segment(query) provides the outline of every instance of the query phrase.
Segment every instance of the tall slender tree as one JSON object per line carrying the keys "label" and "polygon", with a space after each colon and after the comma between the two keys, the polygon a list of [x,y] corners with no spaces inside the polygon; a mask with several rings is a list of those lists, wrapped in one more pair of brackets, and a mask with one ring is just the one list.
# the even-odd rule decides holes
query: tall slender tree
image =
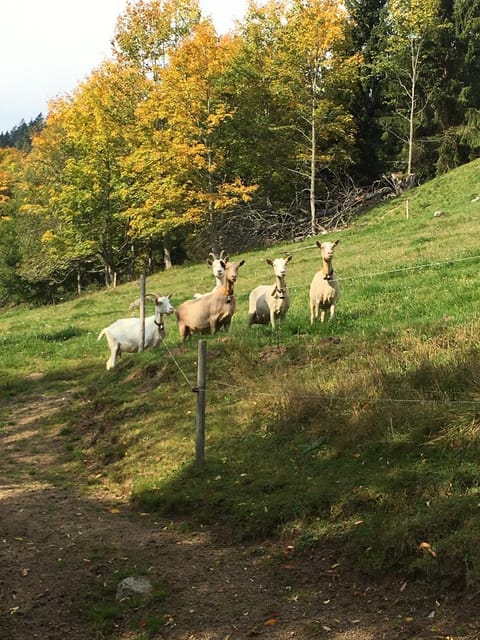
{"label": "tall slender tree", "polygon": [[361,58],[358,54],[351,54],[349,17],[343,4],[336,0],[294,0],[287,14],[287,23],[284,30],[285,42],[283,68],[292,100],[296,100],[298,117],[297,126],[305,135],[299,142],[299,171],[303,172],[308,180],[309,205],[311,232],[315,233],[317,229],[317,207],[319,176],[322,169],[334,176],[337,171],[344,170],[353,163],[352,152],[355,132],[355,122],[351,111]]}
{"label": "tall slender tree", "polygon": [[404,150],[403,169],[410,177],[414,172],[415,135],[421,121],[421,116],[426,108],[430,98],[427,72],[429,51],[428,43],[432,32],[439,28],[439,0],[388,0],[386,7],[387,12],[385,17],[387,30],[386,46],[378,61],[379,67],[385,74],[386,89],[384,94],[389,102],[391,113],[386,120],[390,134],[396,137]]}

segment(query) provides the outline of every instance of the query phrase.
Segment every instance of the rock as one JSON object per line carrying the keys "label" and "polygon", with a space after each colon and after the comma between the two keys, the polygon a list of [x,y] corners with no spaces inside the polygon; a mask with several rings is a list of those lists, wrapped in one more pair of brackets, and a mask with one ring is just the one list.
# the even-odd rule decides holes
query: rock
{"label": "rock", "polygon": [[118,601],[126,597],[133,595],[148,595],[152,590],[152,585],[149,579],[145,577],[137,577],[131,576],[122,580],[118,585],[116,593],[116,600]]}

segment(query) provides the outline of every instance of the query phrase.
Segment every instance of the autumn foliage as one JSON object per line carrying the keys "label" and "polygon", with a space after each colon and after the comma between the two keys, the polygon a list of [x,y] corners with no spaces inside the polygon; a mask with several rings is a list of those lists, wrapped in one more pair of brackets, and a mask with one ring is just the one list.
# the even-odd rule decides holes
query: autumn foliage
{"label": "autumn foliage", "polygon": [[[29,151],[5,150],[0,158],[0,216],[4,232],[17,236],[16,259],[8,258],[9,270],[30,282],[33,271],[44,288],[81,289],[82,284],[101,281],[110,286],[145,269],[167,266],[183,258],[196,259],[221,244],[238,250],[242,221],[265,220],[273,226],[286,217],[312,234],[318,232],[338,198],[343,197],[346,186],[398,170],[414,174],[423,162],[424,175],[466,160],[479,143],[475,121],[476,75],[463,68],[461,96],[468,97],[473,107],[446,114],[439,77],[431,73],[431,61],[451,28],[442,18],[437,0],[422,2],[391,0],[375,8],[336,0],[250,1],[245,17],[228,35],[218,35],[210,18],[202,17],[198,0],[139,0],[129,3],[117,22],[110,57],[67,95],[52,99],[44,126],[34,135]],[[461,35],[465,64],[475,65],[475,57]],[[456,15],[460,23],[465,18],[459,9]]]}

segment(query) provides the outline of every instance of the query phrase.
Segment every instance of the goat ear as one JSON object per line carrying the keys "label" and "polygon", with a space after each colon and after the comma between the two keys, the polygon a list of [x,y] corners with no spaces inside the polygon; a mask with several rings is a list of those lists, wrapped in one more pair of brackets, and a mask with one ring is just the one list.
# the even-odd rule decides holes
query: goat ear
{"label": "goat ear", "polygon": [[340,241],[340,239],[336,239],[338,240],[334,241],[334,246],[337,246]]}
{"label": "goat ear", "polygon": [[269,258],[267,258],[266,261],[269,265],[273,266],[273,261]]}
{"label": "goat ear", "polygon": [[293,257],[292,254],[288,254],[285,259],[286,262],[288,263],[292,258]]}
{"label": "goat ear", "polygon": [[318,240],[317,239],[316,244],[319,249],[321,249],[321,247],[322,243]]}
{"label": "goat ear", "polygon": [[239,268],[243,265],[245,264],[245,260],[241,260],[238,264],[237,268]]}

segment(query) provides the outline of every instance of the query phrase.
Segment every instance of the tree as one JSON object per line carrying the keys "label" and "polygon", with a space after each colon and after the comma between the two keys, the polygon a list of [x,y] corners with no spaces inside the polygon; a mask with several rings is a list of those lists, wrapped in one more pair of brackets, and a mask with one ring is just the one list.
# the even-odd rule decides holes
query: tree
{"label": "tree", "polygon": [[157,82],[159,80],[160,70],[166,66],[170,53],[175,50],[185,37],[189,35],[193,26],[199,22],[200,18],[199,0],[138,0],[134,3],[128,3],[125,13],[118,18],[113,44],[115,54],[120,62],[126,62],[140,70],[145,76]]}
{"label": "tree", "polygon": [[[119,61],[127,64],[138,70],[150,84],[148,92],[155,94],[159,87],[161,71],[167,65],[171,54],[191,32],[200,19],[200,12],[198,0],[141,0],[133,4],[128,4],[125,14],[118,19],[114,41],[114,51]],[[148,197],[143,188],[143,178],[153,170],[152,159],[156,158],[160,162],[160,150],[150,144],[149,138],[156,138],[156,144],[160,142],[155,134],[158,127],[158,120],[154,114],[150,117],[144,108],[140,112],[139,128],[136,134],[138,138],[133,145],[132,157],[125,164],[126,197],[129,203],[129,214],[136,223],[149,207],[145,202]],[[143,245],[146,252],[155,242],[156,234],[144,233],[144,225],[129,229],[131,237]],[[165,228],[161,234],[165,268],[171,267],[171,263],[169,230]],[[145,146],[150,149],[151,155],[149,159],[144,156]],[[161,163],[156,168],[156,176],[161,172]],[[136,178],[135,184],[130,178],[129,173]]]}
{"label": "tree", "polygon": [[14,148],[0,149],[0,304],[4,304],[10,301],[19,299],[19,295],[22,288],[22,282],[15,270],[20,259],[19,246],[18,219],[17,212],[19,205],[19,185],[23,171],[24,154]]}
{"label": "tree", "polygon": [[304,142],[299,144],[299,159],[308,165],[307,171],[299,165],[299,170],[308,180],[309,203],[311,232],[316,233],[317,217],[316,207],[319,165],[334,175],[336,168],[344,169],[354,161],[351,155],[354,141],[355,125],[351,109],[361,56],[350,54],[349,20],[343,4],[335,0],[296,0],[292,3],[284,30],[285,44],[282,76],[285,80],[292,99],[297,101],[299,118],[297,125],[307,143],[306,154]]}
{"label": "tree", "polygon": [[235,41],[235,49],[227,64],[220,89],[233,114],[223,125],[223,143],[226,150],[226,162],[230,175],[240,175],[249,183],[259,185],[254,197],[259,206],[266,206],[268,210],[277,209],[294,200],[296,191],[295,154],[297,132],[292,124],[296,118],[296,104],[285,90],[281,78],[282,71],[279,65],[279,53],[282,46],[286,8],[284,0],[275,0],[259,5],[251,1],[248,10]]}
{"label": "tree", "polygon": [[429,98],[427,89],[428,85],[422,73],[428,56],[428,48],[424,46],[431,33],[438,28],[438,0],[388,0],[386,7],[386,21],[388,32],[385,49],[379,61],[379,67],[385,72],[388,84],[387,95],[397,117],[389,118],[392,126],[391,132],[401,140],[407,149],[405,166],[407,175],[411,176],[413,172],[413,161],[415,133],[420,121],[420,117],[425,108]]}
{"label": "tree", "polygon": [[140,182],[136,184],[136,191],[142,193],[128,212],[133,233],[138,237],[158,236],[187,225],[209,225],[211,244],[215,248],[215,212],[223,211],[248,198],[252,189],[244,185],[239,178],[227,179],[225,175],[225,154],[221,142],[221,130],[224,124],[233,114],[219,92],[219,82],[231,50],[229,38],[218,38],[211,21],[204,21],[195,26],[191,34],[170,56],[169,63],[161,72],[158,84],[148,100],[138,112],[139,123],[148,133],[133,157],[135,173]]}
{"label": "tree", "polygon": [[356,90],[352,110],[355,115],[355,119],[357,132],[355,144],[355,153],[356,161],[352,169],[355,179],[364,184],[370,184],[375,180],[385,171],[384,158],[390,154],[382,138],[381,118],[385,111],[385,104],[382,93],[384,74],[376,65],[377,60],[383,50],[385,39],[384,6],[387,0],[347,0],[346,6],[352,21],[351,29],[352,47],[352,53],[362,52],[363,61],[359,69],[358,86]]}
{"label": "tree", "polygon": [[25,213],[41,215],[50,222],[40,238],[43,254],[50,258],[50,263],[55,270],[73,268],[80,263],[99,258],[103,265],[107,287],[115,284],[118,270],[128,254],[125,249],[129,246],[128,222],[123,215],[123,202],[121,173],[123,160],[130,151],[127,140],[128,129],[133,124],[136,106],[145,96],[142,78],[135,71],[119,64],[106,63],[77,88],[72,96],[60,99],[53,103],[45,128],[36,140],[27,162],[29,193],[23,208]]}
{"label": "tree", "polygon": [[27,152],[31,150],[31,144],[33,136],[39,133],[43,127],[44,121],[42,114],[38,114],[36,118],[32,120],[27,124],[22,120],[18,126],[16,126],[10,131],[0,134],[0,148],[9,147],[13,147],[22,151]]}

